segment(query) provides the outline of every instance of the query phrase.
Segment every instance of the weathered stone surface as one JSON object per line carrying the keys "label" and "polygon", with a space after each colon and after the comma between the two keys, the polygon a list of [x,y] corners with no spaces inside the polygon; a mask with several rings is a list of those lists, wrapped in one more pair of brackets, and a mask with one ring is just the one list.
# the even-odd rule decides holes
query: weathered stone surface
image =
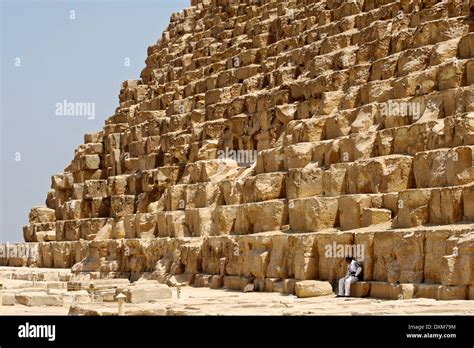
{"label": "weathered stone surface", "polygon": [[[89,279],[122,277],[130,280],[149,279],[174,286],[180,284],[253,291],[324,293],[328,288],[317,281],[335,281],[346,273],[345,255],[334,255],[336,248],[363,247],[364,282],[354,286],[354,295],[392,299],[426,296],[438,299],[469,298],[473,281],[472,225],[474,221],[473,160],[474,138],[473,39],[468,2],[372,3],[331,1],[279,2],[274,0],[243,2],[199,1],[174,16],[160,40],[148,48],[146,64],[138,79],[123,82],[119,95],[119,106],[100,131],[87,134],[64,172],[53,176],[45,207],[33,207],[23,233],[25,243],[4,246],[0,259],[1,265],[71,268],[75,277]],[[155,296],[168,296],[168,288],[146,289],[138,283],[124,288],[130,301],[148,302]],[[104,292],[103,297],[111,300],[113,294]]]}
{"label": "weathered stone surface", "polygon": [[36,292],[26,292],[19,294],[15,295],[15,300],[20,304],[27,306],[62,306],[63,302],[62,297],[58,295],[49,295],[45,292],[38,291]]}
{"label": "weathered stone surface", "polygon": [[170,289],[167,285],[161,284],[153,284],[155,285],[135,283],[137,284],[129,287],[126,293],[126,301],[130,303],[145,303],[154,300],[164,299],[168,299],[172,297],[172,293]]}
{"label": "weathered stone surface", "polygon": [[308,297],[312,297],[329,295],[333,294],[333,290],[331,284],[327,282],[312,280],[307,280],[303,281],[299,281],[295,283],[295,292],[297,296],[303,298]]}

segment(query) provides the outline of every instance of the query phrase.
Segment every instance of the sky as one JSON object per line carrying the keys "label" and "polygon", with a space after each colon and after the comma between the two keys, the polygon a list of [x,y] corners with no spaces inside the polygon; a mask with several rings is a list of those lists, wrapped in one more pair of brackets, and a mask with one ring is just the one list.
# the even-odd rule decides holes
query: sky
{"label": "sky", "polygon": [[[62,172],[73,158],[75,148],[83,142],[84,134],[101,130],[106,118],[114,114],[122,81],[138,79],[144,67],[148,46],[155,44],[168,25],[171,14],[190,6],[190,0],[156,0],[98,1],[94,0],[48,1],[0,0],[0,79],[1,83],[0,98],[0,243],[23,241],[22,226],[28,223],[28,214],[31,207],[44,204],[51,185],[51,175]],[[59,107],[65,103],[87,103],[90,112],[80,116],[70,116]]]}

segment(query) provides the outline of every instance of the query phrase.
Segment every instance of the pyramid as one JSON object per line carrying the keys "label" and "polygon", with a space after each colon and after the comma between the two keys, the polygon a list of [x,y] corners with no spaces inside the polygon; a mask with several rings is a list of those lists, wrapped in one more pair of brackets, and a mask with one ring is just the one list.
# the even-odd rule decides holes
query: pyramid
{"label": "pyramid", "polygon": [[[99,132],[86,134],[71,163],[59,174],[53,175],[45,206],[32,208],[23,232],[25,243],[7,246],[18,255],[0,258],[0,265],[70,268],[77,278],[104,278],[155,279],[162,283],[245,290],[251,283],[254,290],[294,293],[297,281],[314,279],[334,282],[346,273],[344,258],[351,251],[364,262],[364,281],[354,286],[355,295],[388,298],[474,299],[474,19],[470,10],[474,0],[349,0],[193,0],[190,7],[172,15],[168,26],[158,43],[149,47],[146,62],[139,79],[122,82],[117,109]],[[26,255],[19,250],[28,247]]]}

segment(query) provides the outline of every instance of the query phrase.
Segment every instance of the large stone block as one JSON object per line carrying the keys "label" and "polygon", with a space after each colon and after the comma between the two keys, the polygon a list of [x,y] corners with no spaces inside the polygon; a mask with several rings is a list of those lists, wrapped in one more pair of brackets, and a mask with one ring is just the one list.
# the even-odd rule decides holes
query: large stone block
{"label": "large stone block", "polygon": [[86,199],[90,199],[98,197],[106,197],[107,195],[107,180],[87,180],[84,184],[84,190],[83,197]]}
{"label": "large stone block", "polygon": [[413,179],[411,170],[412,164],[412,160],[410,156],[394,155],[377,158],[357,161],[348,167],[348,193],[368,193],[391,192],[405,190],[411,188],[413,184]]}
{"label": "large stone block", "polygon": [[163,284],[153,283],[155,284],[144,284],[148,281],[141,283],[139,282],[134,285],[129,287],[126,292],[126,302],[137,304],[138,303],[147,303],[151,301],[156,300],[171,299],[172,295],[171,289],[167,285]]}
{"label": "large stone block", "polygon": [[286,197],[289,199],[304,198],[323,194],[323,176],[324,170],[314,163],[311,163],[303,168],[290,169],[288,172],[288,176],[286,188]]}
{"label": "large stone block", "polygon": [[291,200],[289,203],[289,218],[290,228],[295,231],[308,232],[317,231],[323,229],[336,227],[338,224],[338,197],[309,197],[311,198],[306,198]]}
{"label": "large stone block", "polygon": [[434,224],[440,225],[447,224],[452,224],[461,221],[463,217],[463,204],[462,197],[463,187],[446,187],[448,188],[432,189],[429,204],[429,221]]}
{"label": "large stone block", "polygon": [[245,180],[242,194],[244,203],[265,201],[275,199],[283,198],[285,191],[285,182],[286,177],[285,173],[262,173],[264,174],[259,174],[253,177],[250,177]]}
{"label": "large stone block", "polygon": [[289,276],[299,280],[313,279],[317,279],[319,274],[318,269],[318,264],[319,262],[315,234],[295,234],[288,237],[288,251],[287,260],[288,274]]}
{"label": "large stone block", "polygon": [[95,170],[100,168],[100,166],[101,160],[99,155],[95,154],[96,155],[85,155],[81,157],[81,169],[84,170]]}
{"label": "large stone block", "polygon": [[424,232],[376,232],[374,236],[374,257],[375,263],[374,268],[373,279],[379,281],[387,281],[391,283],[419,283],[423,281],[424,261]]}
{"label": "large stone block", "polygon": [[218,235],[226,235],[231,234],[234,230],[234,226],[236,221],[237,215],[238,206],[230,205],[220,206],[216,207],[216,209],[212,211],[211,235],[217,236]]}
{"label": "large stone block", "polygon": [[399,228],[404,228],[413,227],[425,224],[429,221],[429,202],[431,195],[431,190],[427,189],[416,189],[414,190],[400,191],[398,199],[398,213],[396,217],[395,226]]}
{"label": "large stone block", "polygon": [[212,208],[197,208],[195,209],[190,209],[185,211],[185,215],[186,225],[188,226],[189,232],[192,236],[197,237],[205,237],[211,234],[212,224]]}
{"label": "large stone block", "polygon": [[282,226],[288,224],[288,211],[286,203],[281,200],[271,200],[263,202],[245,204],[238,207],[234,233],[241,234],[255,233],[267,231],[274,231],[281,230]]}
{"label": "large stone block", "polygon": [[465,219],[470,221],[474,221],[474,185],[464,186],[462,193],[463,207],[463,215]]}
{"label": "large stone block", "polygon": [[338,202],[339,208],[339,216],[340,226],[342,230],[356,229],[361,227],[363,209],[372,207],[372,197],[369,195],[346,195],[340,197]]}
{"label": "large stone block", "polygon": [[33,207],[30,212],[29,215],[29,222],[32,223],[36,223],[55,222],[56,220],[55,213],[54,209],[52,209],[45,207],[39,206],[41,207]]}
{"label": "large stone block", "polygon": [[325,281],[307,280],[302,281],[295,282],[295,290],[296,296],[300,298],[311,297],[324,296],[333,294],[333,290],[331,285],[329,282]]}
{"label": "large stone block", "polygon": [[110,211],[112,217],[119,217],[135,213],[135,196],[129,195],[125,195],[121,196],[111,196]]}
{"label": "large stone block", "polygon": [[39,291],[34,292],[25,292],[15,295],[15,299],[17,303],[27,306],[63,306],[63,301],[60,295],[49,295],[45,292]]}

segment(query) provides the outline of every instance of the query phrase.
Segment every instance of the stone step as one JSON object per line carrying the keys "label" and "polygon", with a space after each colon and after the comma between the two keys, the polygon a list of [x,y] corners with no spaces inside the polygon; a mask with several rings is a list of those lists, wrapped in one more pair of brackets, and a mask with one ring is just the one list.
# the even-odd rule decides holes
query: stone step
{"label": "stone step", "polygon": [[438,284],[428,284],[422,283],[408,284],[393,284],[385,282],[369,281],[359,281],[351,285],[351,297],[368,297],[392,300],[403,300],[419,298],[429,298],[439,300],[464,300],[473,299],[473,290],[471,290],[472,286],[465,285],[461,286],[449,286]]}

